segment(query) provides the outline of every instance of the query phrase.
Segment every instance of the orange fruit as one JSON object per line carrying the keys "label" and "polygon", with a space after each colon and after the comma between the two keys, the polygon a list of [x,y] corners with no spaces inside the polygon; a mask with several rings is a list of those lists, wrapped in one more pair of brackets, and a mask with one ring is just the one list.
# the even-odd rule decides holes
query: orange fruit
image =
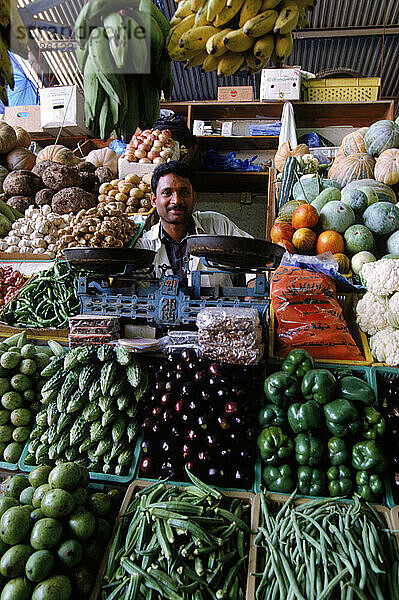
{"label": "orange fruit", "polygon": [[278,244],[282,239],[291,240],[293,235],[294,231],[292,227],[289,223],[285,222],[279,222],[274,224],[270,231],[270,236],[273,243]]}
{"label": "orange fruit", "polygon": [[348,257],[345,254],[341,253],[336,253],[335,252],[334,257],[338,263],[338,272],[342,274],[348,274],[350,270],[350,261]]}
{"label": "orange fruit", "polygon": [[294,233],[292,239],[292,243],[294,247],[298,250],[302,252],[309,252],[313,247],[316,241],[316,233],[309,228],[298,228]]}
{"label": "orange fruit", "polygon": [[337,231],[328,230],[321,233],[317,239],[316,248],[316,253],[319,254],[330,251],[334,254],[339,253],[343,253],[345,245],[344,239]]}
{"label": "orange fruit", "polygon": [[315,226],[319,220],[319,216],[318,212],[315,207],[309,204],[301,204],[295,211],[292,217],[292,225],[294,229],[307,228],[311,228]]}

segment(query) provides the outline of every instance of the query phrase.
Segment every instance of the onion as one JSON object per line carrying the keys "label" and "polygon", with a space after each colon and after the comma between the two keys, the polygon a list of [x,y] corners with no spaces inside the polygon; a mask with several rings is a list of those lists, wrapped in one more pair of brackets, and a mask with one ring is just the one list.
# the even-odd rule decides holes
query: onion
{"label": "onion", "polygon": [[147,137],[147,136],[152,134],[152,130],[148,129],[147,129],[143,131],[142,130],[141,134],[143,137]]}
{"label": "onion", "polygon": [[160,157],[158,157],[153,160],[153,164],[164,164],[166,162],[164,158]]}
{"label": "onion", "polygon": [[162,150],[162,142],[158,141],[160,140],[155,140],[153,143],[152,149],[154,150],[156,149],[160,149],[158,150],[159,152],[161,148]]}
{"label": "onion", "polygon": [[163,133],[161,133],[158,137],[159,141],[163,143],[166,143],[168,140],[168,136]]}
{"label": "onion", "polygon": [[167,149],[162,150],[159,155],[161,157],[166,159],[171,157],[173,153],[173,151],[169,148],[165,148]]}
{"label": "onion", "polygon": [[134,149],[137,149],[140,143],[140,141],[136,139],[133,139],[131,143]]}
{"label": "onion", "polygon": [[160,155],[160,153],[153,149],[148,152],[147,157],[150,161],[152,161]]}
{"label": "onion", "polygon": [[156,129],[152,131],[152,134],[156,137],[158,137],[161,132],[159,129]]}
{"label": "onion", "polygon": [[163,129],[161,133],[165,135],[170,138],[171,138],[171,131],[168,129]]}
{"label": "onion", "polygon": [[149,144],[143,143],[138,146],[138,150],[145,151],[143,152],[148,152],[151,148],[151,146]]}
{"label": "onion", "polygon": [[139,161],[139,163],[151,163],[151,161],[147,158],[141,158]]}
{"label": "onion", "polygon": [[151,135],[148,135],[146,139],[147,143],[151,143],[150,144],[156,139],[156,136],[153,134],[149,134]]}
{"label": "onion", "polygon": [[136,158],[141,159],[145,158],[146,156],[146,152],[142,150],[138,149],[136,151],[135,149],[135,154]]}

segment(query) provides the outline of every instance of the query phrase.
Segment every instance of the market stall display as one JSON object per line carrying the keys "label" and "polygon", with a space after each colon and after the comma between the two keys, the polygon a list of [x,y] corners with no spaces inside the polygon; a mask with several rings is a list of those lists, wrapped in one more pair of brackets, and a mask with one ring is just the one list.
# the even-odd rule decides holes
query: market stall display
{"label": "market stall display", "polygon": [[142,131],[137,131],[133,134],[132,138],[127,146],[125,154],[126,159],[130,162],[161,164],[168,161],[173,155],[176,142],[172,139],[170,130],[149,129]]}
{"label": "market stall display", "polygon": [[0,267],[0,308],[9,303],[13,297],[22,286],[25,282],[25,277],[17,270],[8,265]]}
{"label": "market stall display", "polygon": [[141,177],[137,174],[130,173],[123,178],[113,179],[110,182],[104,183],[100,186],[98,200],[99,204],[104,203],[109,205],[116,209],[121,210],[126,216],[136,214],[147,214],[151,208],[151,174],[145,174]]}

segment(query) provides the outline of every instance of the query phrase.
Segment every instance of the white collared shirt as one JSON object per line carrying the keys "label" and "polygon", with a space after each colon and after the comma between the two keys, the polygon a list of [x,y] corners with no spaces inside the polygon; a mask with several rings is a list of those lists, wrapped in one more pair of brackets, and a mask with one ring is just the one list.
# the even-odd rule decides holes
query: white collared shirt
{"label": "white collared shirt", "polygon": [[[197,211],[192,214],[195,226],[196,234],[222,235],[253,238],[252,236],[239,228],[228,218],[224,215],[213,211],[205,211],[201,212]],[[169,268],[165,274],[173,274],[165,246],[161,241],[159,236],[160,228],[160,221],[138,240],[135,247],[153,250],[157,253],[154,260],[154,274],[158,279],[163,274],[159,265],[167,265]],[[225,287],[232,286],[230,276],[215,274],[217,275],[202,276],[200,285],[208,287],[218,285]],[[188,284],[191,285],[191,279],[190,272],[198,270],[203,271],[216,270],[204,265],[199,257],[194,256],[190,256]]]}

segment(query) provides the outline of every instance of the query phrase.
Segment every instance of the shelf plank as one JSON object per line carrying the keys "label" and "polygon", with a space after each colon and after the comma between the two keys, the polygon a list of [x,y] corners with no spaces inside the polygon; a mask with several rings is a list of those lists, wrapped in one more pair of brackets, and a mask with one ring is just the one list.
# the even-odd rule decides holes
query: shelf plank
{"label": "shelf plank", "polygon": [[277,150],[278,144],[279,136],[230,136],[208,135],[197,136],[198,143],[201,149],[208,149],[210,148],[228,150],[239,150],[243,149],[264,150]]}
{"label": "shelf plank", "polygon": [[194,187],[199,192],[226,193],[238,193],[242,192],[261,193],[267,195],[268,187],[268,172],[246,172],[224,171],[220,172],[212,171],[196,171]]}

